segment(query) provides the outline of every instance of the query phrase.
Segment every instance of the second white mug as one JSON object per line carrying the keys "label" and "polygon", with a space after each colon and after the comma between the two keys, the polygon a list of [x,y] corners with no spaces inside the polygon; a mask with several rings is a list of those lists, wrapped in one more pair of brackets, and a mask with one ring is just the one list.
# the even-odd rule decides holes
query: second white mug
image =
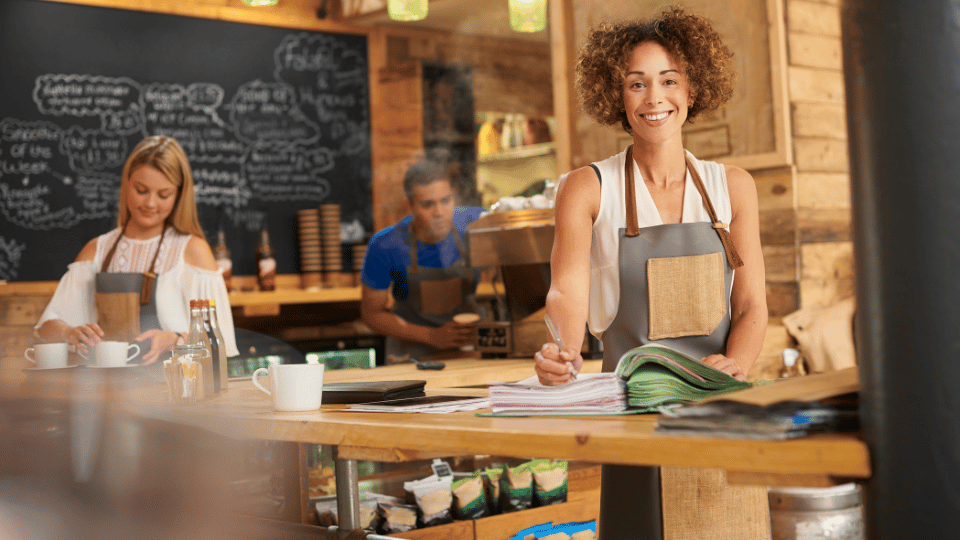
{"label": "second white mug", "polygon": [[[265,393],[272,396],[274,408],[279,411],[303,411],[316,410],[320,408],[322,393],[324,368],[324,364],[275,364],[265,368],[259,368],[253,373],[252,380],[255,386]],[[268,374],[270,379],[270,385],[269,389],[260,384],[258,377],[263,374]]]}
{"label": "second white mug", "polygon": [[123,367],[127,366],[129,361],[135,358],[140,352],[140,348],[138,344],[116,341],[104,341],[96,344],[92,349],[92,353],[80,354],[88,361],[92,359],[97,367]]}

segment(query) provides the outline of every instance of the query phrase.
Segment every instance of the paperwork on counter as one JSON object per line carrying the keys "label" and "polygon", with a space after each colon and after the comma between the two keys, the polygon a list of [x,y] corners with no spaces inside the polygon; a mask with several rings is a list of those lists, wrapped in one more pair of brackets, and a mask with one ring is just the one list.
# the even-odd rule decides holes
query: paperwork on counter
{"label": "paperwork on counter", "polygon": [[390,412],[413,413],[446,413],[475,410],[489,407],[490,403],[489,399],[485,397],[480,397],[456,395],[431,395],[429,396],[347,405],[344,411],[361,412]]}
{"label": "paperwork on counter", "polygon": [[676,406],[731,391],[749,387],[750,383],[740,381],[693,358],[666,347],[646,345],[631,350],[622,357],[614,373],[583,374],[577,381],[554,387],[542,386],[534,376],[521,382],[494,385],[490,387],[491,412],[495,415],[517,416],[630,414],[662,411],[664,407]]}
{"label": "paperwork on counter", "polygon": [[859,379],[857,367],[834,372],[766,381],[751,388],[707,399],[702,402],[673,409],[658,418],[656,432],[667,435],[767,440],[786,439],[822,432],[849,431],[858,429]]}

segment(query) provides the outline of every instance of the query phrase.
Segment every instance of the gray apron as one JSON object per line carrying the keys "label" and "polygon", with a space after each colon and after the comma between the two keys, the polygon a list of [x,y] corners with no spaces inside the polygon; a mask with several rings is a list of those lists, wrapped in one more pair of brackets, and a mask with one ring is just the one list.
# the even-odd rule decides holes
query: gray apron
{"label": "gray apron", "polygon": [[[702,222],[659,225],[640,229],[638,224],[631,145],[627,150],[625,164],[625,197],[627,216],[627,227],[619,232],[619,301],[617,315],[602,336],[604,348],[603,372],[613,372],[621,356],[632,348],[654,341],[699,359],[712,354],[724,352],[730,325],[729,296],[734,272],[728,262],[728,246],[736,266],[743,265],[728,239],[722,241],[725,226],[719,223],[697,171],[688,160],[687,168],[697,187],[714,223]],[[602,540],[633,539],[650,540],[663,538],[664,525],[661,512],[661,480],[659,467],[604,465],[602,469],[600,523]],[[684,264],[699,257],[719,259],[723,265],[712,264],[711,268],[722,273],[722,282],[718,275],[713,277],[714,289],[722,283],[722,299],[707,293],[709,304],[723,303],[723,314],[714,328],[705,327],[698,330],[678,332],[687,334],[680,337],[651,340],[651,319],[656,319],[658,306],[671,310],[677,303],[699,305],[696,298],[682,298],[678,303],[674,295],[664,299],[651,296],[651,292],[662,295],[663,283],[650,283],[650,261],[679,264],[680,272],[670,274],[672,283],[666,283],[681,295],[697,287],[688,282],[691,275],[684,272]],[[655,329],[658,334],[671,333],[671,329]]]}
{"label": "gray apron", "polygon": [[[149,271],[144,273],[128,272],[108,272],[107,270],[116,250],[118,244],[123,235],[122,231],[106,255],[100,271],[95,277],[95,297],[98,316],[98,324],[104,332],[104,340],[131,342],[143,332],[153,329],[161,329],[157,312],[155,283],[156,277],[156,263],[166,230],[164,229],[152,260]],[[149,341],[139,342],[141,352],[131,363],[139,363],[150,348]]]}
{"label": "gray apron", "polygon": [[[401,318],[411,323],[431,327],[439,327],[451,321],[454,315],[472,310],[474,284],[479,278],[479,270],[467,267],[464,262],[465,247],[455,226],[451,232],[454,236],[461,257],[450,266],[442,268],[420,267],[418,260],[419,253],[417,240],[414,234],[411,221],[409,228],[411,264],[406,269],[407,294],[405,299],[396,299],[392,311]],[[408,341],[388,336],[385,345],[387,355],[401,356],[408,355],[418,359],[441,351],[428,344]]]}

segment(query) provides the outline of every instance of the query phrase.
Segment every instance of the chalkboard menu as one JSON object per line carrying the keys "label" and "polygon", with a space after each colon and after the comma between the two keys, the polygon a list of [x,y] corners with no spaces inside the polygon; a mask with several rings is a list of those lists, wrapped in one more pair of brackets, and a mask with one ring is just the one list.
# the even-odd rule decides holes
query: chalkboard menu
{"label": "chalkboard menu", "polygon": [[339,202],[344,241],[366,239],[372,227],[371,168],[367,42],[365,36],[294,30],[153,13],[31,0],[2,0],[0,8],[0,280],[57,280],[87,241],[115,227],[121,169],[130,150],[146,135],[163,134],[175,137],[190,157],[202,226],[212,246],[223,229],[233,257],[235,274],[254,274],[257,233],[264,226],[270,231],[280,273],[298,273],[296,210]]}

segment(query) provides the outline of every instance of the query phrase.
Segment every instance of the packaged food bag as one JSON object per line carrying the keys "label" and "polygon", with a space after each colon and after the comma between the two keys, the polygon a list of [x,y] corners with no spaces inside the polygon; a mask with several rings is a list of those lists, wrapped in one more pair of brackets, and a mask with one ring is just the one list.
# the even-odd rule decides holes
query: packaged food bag
{"label": "packaged food bag", "polygon": [[566,501],[568,488],[568,463],[564,461],[551,462],[546,460],[538,461],[531,465],[534,485],[534,501],[539,506],[545,506]]}
{"label": "packaged food bag", "polygon": [[420,526],[425,527],[453,522],[451,511],[453,499],[451,490],[452,476],[439,477],[435,475],[419,480],[404,483],[404,489],[411,495],[420,511]]}
{"label": "packaged food bag", "polygon": [[505,513],[524,510],[533,507],[533,478],[529,462],[514,467],[507,467],[504,474],[500,476],[501,511]]}
{"label": "packaged food bag", "polygon": [[489,509],[484,490],[483,480],[478,471],[473,476],[454,481],[451,486],[453,497],[453,517],[460,520],[475,519],[489,515]]}
{"label": "packaged food bag", "polygon": [[504,472],[504,466],[492,466],[483,471],[487,479],[487,501],[491,516],[492,515],[501,513],[500,496],[500,480]]}

